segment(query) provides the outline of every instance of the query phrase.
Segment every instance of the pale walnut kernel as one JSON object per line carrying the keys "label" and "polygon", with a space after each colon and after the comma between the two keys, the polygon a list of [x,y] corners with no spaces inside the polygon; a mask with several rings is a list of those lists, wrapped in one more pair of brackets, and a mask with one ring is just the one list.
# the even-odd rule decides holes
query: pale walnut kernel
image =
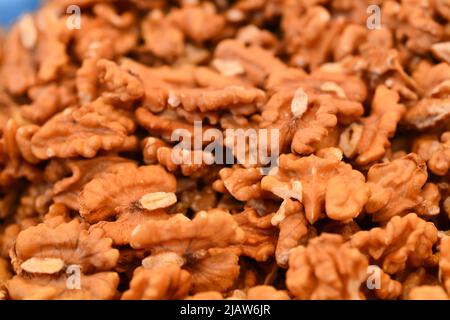
{"label": "pale walnut kernel", "polygon": [[19,28],[20,32],[20,36],[22,44],[27,50],[33,49],[36,44],[38,35],[38,31],[37,31],[33,17],[29,14],[25,14],[22,18],[18,23]]}
{"label": "pale walnut kernel", "polygon": [[444,42],[440,43],[434,43],[431,48],[432,53],[439,59],[448,63],[450,63],[450,42]]}
{"label": "pale walnut kernel", "polygon": [[239,61],[233,60],[214,59],[212,62],[212,66],[214,66],[222,75],[227,76],[234,76],[239,75],[244,73],[245,71]]}
{"label": "pale walnut kernel", "polygon": [[301,118],[302,116],[306,111],[308,107],[308,95],[304,92],[302,88],[300,88],[295,91],[294,96],[291,102],[291,111],[295,118]]}
{"label": "pale walnut kernel", "polygon": [[166,208],[176,203],[177,202],[177,198],[175,194],[174,193],[162,192],[155,192],[153,193],[149,193],[142,196],[139,200],[140,205],[145,209],[149,210],[153,210],[162,208]]}
{"label": "pale walnut kernel", "polygon": [[181,267],[185,263],[184,259],[177,254],[173,252],[165,252],[155,255],[153,255],[149,256],[142,260],[142,266],[147,269],[153,269],[161,266],[170,265],[176,265]]}
{"label": "pale walnut kernel", "polygon": [[24,271],[28,273],[48,274],[52,274],[57,273],[64,268],[64,261],[58,258],[37,258],[33,257],[33,258],[28,259],[22,263],[21,262],[20,268]]}

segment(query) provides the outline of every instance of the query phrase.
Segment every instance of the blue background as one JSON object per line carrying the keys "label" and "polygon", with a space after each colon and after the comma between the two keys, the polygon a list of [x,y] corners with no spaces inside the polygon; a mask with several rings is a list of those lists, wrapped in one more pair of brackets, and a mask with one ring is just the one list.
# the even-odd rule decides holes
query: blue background
{"label": "blue background", "polygon": [[5,28],[9,26],[22,14],[33,11],[39,6],[40,0],[0,0],[0,27]]}

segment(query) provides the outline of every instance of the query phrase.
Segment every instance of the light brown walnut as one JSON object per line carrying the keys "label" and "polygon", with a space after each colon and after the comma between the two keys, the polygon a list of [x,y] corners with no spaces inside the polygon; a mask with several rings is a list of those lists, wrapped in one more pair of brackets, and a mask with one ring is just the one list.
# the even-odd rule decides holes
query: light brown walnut
{"label": "light brown walnut", "polygon": [[225,189],[234,197],[239,200],[244,201],[260,198],[262,194],[261,186],[261,182],[262,176],[261,171],[257,168],[242,168],[238,166],[230,168],[223,168],[219,173],[221,180]]}
{"label": "light brown walnut", "polygon": [[185,271],[174,265],[167,266],[151,269],[146,269],[142,267],[137,268],[134,272],[132,280],[130,282],[130,288],[124,292],[121,298],[123,300],[173,300],[182,299],[187,296],[191,288],[192,280],[189,272]]}
{"label": "light brown walnut", "polygon": [[98,178],[91,180],[83,189],[80,195],[80,213],[88,222],[97,222],[101,220],[116,216],[125,211],[130,210],[144,210],[146,209],[140,201],[143,196],[156,192],[174,192],[176,188],[176,183],[175,178],[164,170],[160,165],[136,167],[131,170],[125,170],[130,168],[122,167],[117,172],[105,174]]}
{"label": "light brown walnut", "polygon": [[325,214],[330,218],[337,220],[348,220],[358,216],[367,200],[368,196],[368,189],[365,183],[365,178],[359,171],[353,170],[350,165],[340,161],[339,154],[333,155],[326,158],[321,158],[314,155],[306,157],[299,157],[293,154],[281,155],[279,159],[279,166],[275,174],[266,176],[261,180],[261,188],[270,192],[284,199],[294,199],[302,203],[304,207],[307,220],[312,224]]}
{"label": "light brown walnut", "polygon": [[415,129],[420,131],[428,129],[434,126],[439,126],[450,118],[450,99],[448,98],[441,99],[433,98],[424,98],[419,101],[410,108],[408,110],[405,115],[403,119],[405,123]]}
{"label": "light brown walnut", "polygon": [[185,50],[184,35],[182,31],[171,23],[171,21],[159,10],[154,10],[144,18],[141,23],[141,28],[144,41],[144,45],[142,49],[150,52],[157,57],[171,61],[172,60],[182,55]]}
{"label": "light brown walnut", "polygon": [[234,214],[233,217],[240,227],[245,233],[246,238],[245,242],[241,245],[242,255],[248,256],[258,261],[267,261],[269,258],[274,256],[275,251],[277,234],[276,235],[276,230],[271,223],[272,215],[259,216],[256,210],[252,208],[249,208],[238,214]]}
{"label": "light brown walnut", "polygon": [[82,14],[81,19],[83,22],[83,32],[77,32],[74,34],[73,51],[77,58],[81,60],[93,58],[96,59],[102,58],[107,59],[111,59],[115,57],[120,57],[131,51],[136,45],[139,37],[136,26],[133,23],[126,27],[122,27],[118,28],[105,19],[100,19],[94,16],[90,16],[86,14]]}
{"label": "light brown walnut", "polygon": [[[167,214],[165,210],[176,202],[176,184],[175,177],[169,173],[162,167],[158,165],[135,167],[120,166],[116,172],[105,173],[87,183],[79,195],[80,215],[91,224],[97,223],[90,228],[104,230],[108,236],[112,238],[116,244],[129,244],[132,230],[137,226],[147,220],[166,218]],[[155,196],[159,197],[152,200],[146,198]]]}
{"label": "light brown walnut", "polygon": [[340,146],[346,156],[349,157],[357,156],[356,161],[358,165],[366,165],[382,158],[390,144],[389,138],[392,138],[395,133],[397,125],[405,111],[405,107],[398,103],[399,99],[398,93],[383,86],[378,86],[372,102],[371,113],[369,117],[361,119],[360,124],[356,123],[352,124],[342,133],[340,141]]}
{"label": "light brown walnut", "polygon": [[360,118],[363,113],[363,107],[361,103],[365,98],[367,94],[365,85],[358,78],[348,76],[344,74],[318,71],[308,76],[297,69],[289,69],[281,72],[272,74],[267,85],[269,92],[274,92],[262,109],[262,123],[259,125],[263,128],[279,130],[279,151],[288,150],[300,154],[310,154],[319,149],[322,141],[331,135],[339,123],[350,123]]}
{"label": "light brown walnut", "polygon": [[290,298],[287,292],[283,290],[276,290],[274,287],[266,285],[259,285],[261,286],[256,286],[248,289],[247,294],[247,299],[250,300],[290,300]]}
{"label": "light brown walnut", "polygon": [[279,230],[278,238],[275,255],[278,266],[287,267],[291,250],[300,245],[306,245],[308,239],[317,236],[314,228],[310,226],[305,216],[304,211],[300,203],[290,200],[285,200],[272,221],[272,223],[278,224]]}
{"label": "light brown walnut", "polygon": [[130,244],[135,249],[145,249],[151,251],[153,257],[166,252],[171,252],[176,254],[181,265],[192,274],[194,292],[215,290],[224,291],[230,287],[239,274],[238,257],[240,250],[226,247],[239,244],[245,241],[245,233],[229,213],[219,209],[200,212],[191,220],[182,215],[176,215],[167,220],[153,221],[148,221],[140,225],[133,231]]}
{"label": "light brown walnut", "polygon": [[[32,54],[21,42],[21,27],[17,24],[12,28],[5,41],[4,47],[9,49],[7,50],[3,50],[1,71],[2,77],[4,77],[3,83],[7,90],[14,95],[20,95],[24,93],[32,86],[36,84],[37,80],[37,76],[33,59]],[[35,33],[35,28],[31,17],[31,28],[33,28]],[[26,19],[30,20],[30,16]]]}
{"label": "light brown walnut", "polygon": [[439,139],[434,135],[424,135],[415,140],[412,148],[413,152],[415,152],[423,159],[427,162],[427,166],[429,170],[433,173],[437,175],[442,176],[446,175],[450,167],[450,132],[444,132]]}
{"label": "light brown walnut", "polygon": [[225,27],[225,21],[224,17],[216,12],[215,6],[209,3],[205,3],[198,5],[188,5],[180,9],[172,10],[168,18],[174,26],[178,28],[189,38],[198,44],[218,37],[222,32]]}
{"label": "light brown walnut", "polygon": [[300,246],[293,250],[289,259],[289,267],[286,278],[286,284],[290,292],[298,299],[351,299],[360,300],[359,289],[361,284],[366,278],[366,271],[368,264],[368,260],[357,250],[352,248],[341,239],[340,235],[323,234],[321,236],[310,240],[306,247]]}
{"label": "light brown walnut", "polygon": [[[54,224],[54,219],[26,229],[19,233],[10,254],[15,271],[20,274],[32,269],[31,273],[55,274],[64,269],[70,265],[78,265],[84,274],[100,271],[107,271],[113,268],[117,262],[119,255],[118,250],[112,248],[112,240],[104,236],[104,232],[100,230],[88,231],[88,225],[81,223],[77,220],[73,220],[67,223],[60,223]],[[59,267],[47,269],[48,265],[47,262],[52,263],[52,259]]]}
{"label": "light brown walnut", "polygon": [[109,300],[113,299],[116,293],[116,289],[119,283],[119,277],[117,273],[113,272],[100,272],[90,275],[80,274],[80,282],[81,286],[80,290],[67,289],[67,284],[70,280],[64,274],[57,278],[50,276],[28,278],[16,276],[7,282],[7,288],[10,298],[16,300]]}
{"label": "light brown walnut", "polygon": [[184,176],[198,176],[207,171],[208,167],[207,161],[211,161],[215,157],[211,153],[200,150],[188,150],[184,148],[178,149],[172,147],[161,139],[150,137],[144,139],[142,147],[144,160],[148,163],[157,163],[165,167],[170,172],[180,172]]}
{"label": "light brown walnut", "polygon": [[[370,190],[370,196],[365,206],[366,211],[372,214],[374,221],[385,222],[395,216],[407,213],[423,203],[425,200],[423,192],[426,192],[424,187],[428,176],[425,162],[416,154],[412,153],[395,160],[391,162],[373,165],[369,170],[367,176],[367,184]],[[432,208],[435,210],[440,208]]]}
{"label": "light brown walnut", "polygon": [[106,104],[100,99],[85,106],[78,108],[68,108],[54,116],[43,125],[33,136],[31,140],[31,149],[34,155],[40,159],[47,159],[55,157],[59,157],[64,158],[69,157],[80,156],[91,158],[95,156],[99,150],[112,150],[132,147],[136,143],[130,135],[135,129],[135,124],[131,117],[127,112],[115,109],[110,105]]}
{"label": "light brown walnut", "polygon": [[[0,186],[9,186],[21,179],[25,179],[37,183],[42,181],[42,173],[35,167],[26,161],[25,157],[29,156],[27,143],[21,140],[21,146],[17,142],[17,138],[21,133],[19,124],[13,119],[7,121],[2,137],[0,139]],[[22,154],[22,150],[24,150],[25,158]]]}
{"label": "light brown walnut", "polygon": [[219,89],[199,88],[174,90],[169,93],[168,104],[174,107],[181,107],[190,112],[196,111],[205,112],[227,109],[240,108],[238,107],[249,105],[261,106],[266,101],[266,95],[262,90],[250,87],[236,86],[229,86]]}
{"label": "light brown walnut", "polygon": [[58,84],[41,85],[34,86],[28,90],[28,95],[32,102],[28,105],[23,105],[20,111],[22,116],[26,119],[36,124],[40,125],[44,123],[53,116],[67,107],[74,105],[76,101],[75,88],[74,83],[69,81]]}
{"label": "light brown walnut", "polygon": [[133,75],[126,69],[109,60],[102,59],[97,62],[97,67],[98,77],[100,85],[104,86],[104,90],[102,94],[103,99],[107,102],[121,105],[130,103],[143,97],[144,93],[144,89],[140,79]]}
{"label": "light brown walnut", "polygon": [[214,58],[225,60],[238,61],[244,70],[244,74],[242,76],[250,81],[255,85],[259,86],[263,85],[271,73],[279,70],[283,70],[287,67],[279,59],[275,57],[273,53],[258,46],[251,46],[247,47],[239,41],[230,39],[228,40],[223,40],[217,47],[214,53]]}
{"label": "light brown walnut", "polygon": [[79,194],[87,183],[93,179],[102,176],[103,174],[116,172],[125,168],[134,169],[137,165],[128,159],[114,156],[100,156],[90,159],[83,159],[79,160],[71,159],[52,159],[45,170],[45,176],[46,180],[53,184],[51,195],[55,202],[62,203],[74,210],[79,210],[80,206],[78,200]]}
{"label": "light brown walnut", "polygon": [[413,213],[403,217],[395,216],[382,228],[373,228],[368,231],[361,231],[355,234],[350,241],[351,245],[370,257],[379,264],[386,273],[391,274],[396,274],[404,270],[408,267],[419,267],[433,254],[432,250],[433,246],[437,241],[437,230],[433,223],[423,220]]}

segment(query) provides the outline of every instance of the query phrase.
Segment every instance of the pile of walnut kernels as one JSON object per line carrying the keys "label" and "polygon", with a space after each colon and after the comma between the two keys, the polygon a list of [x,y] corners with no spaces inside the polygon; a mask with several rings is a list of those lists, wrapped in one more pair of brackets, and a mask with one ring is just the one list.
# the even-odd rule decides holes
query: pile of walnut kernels
{"label": "pile of walnut kernels", "polygon": [[[446,0],[402,0],[395,1],[311,0],[165,1],[153,0],[61,0],[48,2],[33,15],[26,15],[0,37],[0,299],[448,299],[450,294],[450,91],[450,2]],[[276,170],[264,176],[257,165],[178,164],[173,161],[171,134],[178,128],[193,130],[194,121],[203,121],[203,128],[278,130],[281,153]],[[381,7],[381,26],[367,28],[367,7],[373,3]],[[79,21],[65,12],[71,4],[82,8]]]}

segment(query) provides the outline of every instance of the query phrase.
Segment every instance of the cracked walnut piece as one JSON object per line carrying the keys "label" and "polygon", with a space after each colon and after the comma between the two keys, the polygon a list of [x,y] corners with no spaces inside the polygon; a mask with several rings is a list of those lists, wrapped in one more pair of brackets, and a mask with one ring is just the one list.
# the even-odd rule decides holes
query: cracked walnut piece
{"label": "cracked walnut piece", "polygon": [[[30,227],[20,232],[10,253],[13,267],[17,274],[6,283],[9,295],[14,299],[112,299],[119,282],[119,278],[116,272],[109,272],[117,263],[119,256],[119,251],[112,248],[112,240],[105,237],[102,230],[88,231],[88,226],[75,220],[62,224],[59,218],[55,217],[34,227]],[[75,266],[79,270],[80,290],[72,290],[68,287],[69,279],[69,271]]]}
{"label": "cracked walnut piece", "polygon": [[149,165],[151,166],[131,167],[125,166],[112,173],[105,173],[86,184],[79,196],[80,214],[85,220],[92,224],[91,229],[100,229],[106,232],[107,236],[113,239],[115,244],[121,245],[129,243],[133,229],[140,224],[148,220],[165,218],[167,214],[165,210],[177,201],[175,194],[176,188],[176,178],[159,165]]}
{"label": "cracked walnut piece", "polygon": [[20,274],[24,272],[48,274],[54,274],[64,269],[69,265],[79,265],[83,273],[90,273],[96,271],[107,271],[113,268],[117,262],[119,255],[118,249],[112,248],[112,240],[108,238],[104,237],[104,233],[100,230],[88,231],[88,226],[74,219],[68,223],[56,224],[52,221],[40,224],[36,226],[28,228],[19,233],[10,254],[15,271]]}
{"label": "cracked walnut piece", "polygon": [[182,299],[189,293],[192,284],[191,275],[186,271],[181,269],[175,265],[166,265],[158,268],[150,269],[146,269],[142,267],[137,268],[130,283],[130,288],[128,291],[124,292],[121,298],[123,300],[159,300]]}
{"label": "cracked walnut piece", "polygon": [[[424,187],[428,176],[425,162],[416,154],[412,153],[398,159],[395,159],[391,162],[373,165],[369,170],[367,176],[367,184],[370,190],[370,196],[365,206],[366,211],[373,215],[373,221],[386,222],[395,216],[404,214],[414,210],[417,206],[421,206],[426,199],[426,188]],[[433,214],[439,213],[439,207],[434,206],[427,209]]]}
{"label": "cracked walnut piece", "polygon": [[246,238],[244,243],[241,244],[242,254],[258,261],[265,261],[274,255],[276,243],[276,230],[271,223],[272,215],[268,215],[260,217],[255,209],[249,208],[238,214],[234,214],[233,217],[239,225],[239,226],[245,233]]}
{"label": "cracked walnut piece", "polygon": [[360,119],[361,124],[355,123],[351,124],[341,135],[340,146],[346,156],[351,157],[357,154],[356,162],[360,165],[366,165],[382,158],[390,144],[389,140],[395,133],[396,127],[405,111],[405,107],[398,103],[399,99],[398,92],[391,90],[384,86],[380,86],[376,89],[372,104],[371,113],[369,117]]}
{"label": "cracked walnut piece", "polygon": [[64,158],[69,157],[80,156],[91,158],[95,156],[99,150],[129,149],[135,143],[130,135],[135,129],[135,124],[130,116],[127,112],[115,109],[111,106],[99,99],[87,105],[77,108],[68,108],[54,116],[43,125],[33,136],[31,140],[31,149],[33,154],[40,159],[47,159],[55,157],[59,157]]}
{"label": "cracked walnut piece", "polygon": [[422,136],[415,140],[412,149],[423,159],[427,162],[427,166],[429,170],[433,173],[437,175],[442,176],[446,175],[450,167],[450,132],[444,132],[441,136],[440,140],[433,135],[426,135]]}
{"label": "cracked walnut piece", "polygon": [[326,213],[329,218],[336,220],[348,220],[358,216],[367,200],[368,196],[368,189],[366,185],[364,176],[358,171],[352,169],[351,165],[344,163],[339,159],[342,155],[338,152],[327,155],[323,158],[313,155],[306,157],[299,157],[292,154],[280,156],[277,172],[264,177],[261,181],[261,188],[274,194],[283,199],[293,199],[302,203],[305,209],[305,216],[309,222],[313,223]]}
{"label": "cracked walnut piece", "polygon": [[130,243],[133,248],[150,250],[152,254],[149,258],[156,259],[166,252],[174,253],[170,263],[177,263],[190,272],[193,278],[193,290],[197,292],[213,290],[223,291],[232,285],[239,272],[238,257],[239,250],[227,247],[241,244],[245,239],[245,232],[241,229],[230,214],[223,210],[215,209],[208,211],[198,212],[192,220],[180,214],[174,216],[166,220],[150,220],[136,227],[132,233]]}
{"label": "cracked walnut piece", "polygon": [[395,216],[382,228],[373,228],[368,231],[361,231],[355,234],[350,241],[351,245],[359,250],[379,263],[384,271],[389,274],[395,274],[404,270],[408,266],[419,267],[433,254],[432,250],[433,246],[438,240],[437,230],[433,223],[428,222],[418,217],[415,213],[411,213],[403,217]]}
{"label": "cracked walnut piece", "polygon": [[291,254],[289,260],[289,267],[286,278],[286,284],[290,292],[298,299],[360,299],[359,288],[362,282],[366,279],[366,275],[368,264],[368,259],[356,249],[351,248],[339,235],[324,234],[309,241],[307,247],[301,246],[294,249]]}

